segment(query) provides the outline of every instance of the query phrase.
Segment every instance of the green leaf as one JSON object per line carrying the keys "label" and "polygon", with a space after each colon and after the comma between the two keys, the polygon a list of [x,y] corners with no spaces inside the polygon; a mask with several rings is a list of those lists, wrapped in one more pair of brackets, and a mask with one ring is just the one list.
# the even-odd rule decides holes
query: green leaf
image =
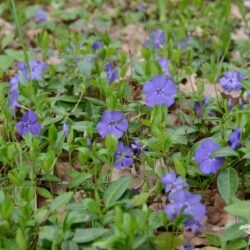
{"label": "green leaf", "polygon": [[90,77],[92,69],[92,64],[88,61],[86,60],[82,60],[78,62],[77,65],[79,72],[83,74],[87,77]]}
{"label": "green leaf", "polygon": [[246,240],[242,239],[236,239],[238,240],[231,241],[227,244],[225,250],[233,250],[244,249],[248,249],[246,248],[248,244],[247,244]]}
{"label": "green leaf", "polygon": [[103,197],[105,206],[108,207],[118,200],[125,192],[128,189],[131,184],[132,179],[129,175],[129,177],[124,177],[120,178],[117,180],[113,181],[110,185],[106,190]]}
{"label": "green leaf", "polygon": [[52,196],[50,192],[46,189],[45,188],[37,187],[36,189],[39,195],[40,194],[42,197],[47,198],[49,199],[53,197]]}
{"label": "green leaf", "polygon": [[173,233],[165,232],[167,233],[162,233],[156,236],[154,240],[154,242],[157,248],[155,249],[160,250],[172,250],[177,248],[184,244],[184,241],[180,236],[176,235]]}
{"label": "green leaf", "polygon": [[76,229],[75,236],[74,234],[73,241],[79,243],[83,243],[90,242],[98,238],[99,238],[108,232],[108,230],[103,228],[90,228],[86,229]]}
{"label": "green leaf", "polygon": [[234,156],[236,157],[240,155],[236,152],[236,151],[229,147],[224,147],[226,148],[223,148],[211,154],[214,157],[223,157]]}
{"label": "green leaf", "polygon": [[113,135],[107,135],[105,139],[105,146],[112,154],[115,153],[116,147],[117,149],[118,141],[118,140],[116,136],[112,134]]}
{"label": "green leaf", "polygon": [[234,224],[225,230],[222,236],[220,237],[221,241],[225,241],[224,242],[237,239],[244,237],[245,233],[241,230],[238,228],[242,225],[239,223],[235,224]]}
{"label": "green leaf", "polygon": [[132,201],[133,205],[135,206],[139,206],[147,202],[148,197],[149,199],[149,194],[144,192],[145,193],[141,193],[137,195],[133,196]]}
{"label": "green leaf", "polygon": [[13,62],[13,59],[11,57],[4,55],[0,55],[0,70],[5,71],[10,67]]}
{"label": "green leaf", "polygon": [[231,197],[235,196],[238,186],[238,174],[236,170],[234,169],[235,168],[229,167],[220,172],[217,181],[217,185],[220,193],[223,198],[227,204],[231,203],[232,202]]}
{"label": "green leaf", "polygon": [[72,197],[73,196],[73,192],[67,192],[69,193],[64,193],[55,198],[51,203],[50,206],[51,211],[54,211],[69,202],[69,201]]}
{"label": "green leaf", "polygon": [[250,222],[250,202],[249,200],[247,201],[238,201],[224,208],[227,212],[233,215],[238,216],[244,218]]}

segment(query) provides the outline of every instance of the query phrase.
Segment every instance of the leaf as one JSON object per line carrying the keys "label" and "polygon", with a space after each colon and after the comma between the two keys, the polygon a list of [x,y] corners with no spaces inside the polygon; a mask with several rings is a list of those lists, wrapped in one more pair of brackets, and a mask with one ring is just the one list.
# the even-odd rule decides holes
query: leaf
{"label": "leaf", "polygon": [[149,199],[149,194],[144,192],[145,193],[141,193],[137,195],[133,196],[132,201],[133,205],[135,206],[139,206],[147,202],[148,197]]}
{"label": "leaf", "polygon": [[225,230],[222,236],[220,237],[221,241],[225,241],[224,242],[237,239],[244,237],[245,233],[239,229],[241,225],[240,223],[236,223],[238,224],[234,224]]}
{"label": "leaf", "polygon": [[73,241],[74,241],[78,243],[83,243],[90,242],[102,236],[106,233],[108,232],[108,230],[103,228],[90,228],[86,229],[76,229],[75,236],[74,234]]}
{"label": "leaf", "polygon": [[125,192],[131,184],[132,179],[129,175],[129,177],[124,177],[120,178],[117,180],[113,181],[104,193],[104,195],[103,197],[105,206],[108,207],[118,200]]}
{"label": "leaf", "polygon": [[13,61],[14,60],[10,57],[5,55],[0,55],[0,70],[5,71],[10,67]]}
{"label": "leaf", "polygon": [[91,62],[90,62],[86,60],[82,60],[78,62],[77,65],[79,72],[83,74],[87,77],[90,77],[92,69],[92,65]]}
{"label": "leaf", "polygon": [[93,127],[93,123],[89,121],[83,121],[81,122],[76,122],[72,125],[72,129],[73,129],[80,132],[85,132],[88,128]]}
{"label": "leaf", "polygon": [[216,157],[222,157],[235,156],[235,157],[239,156],[239,155],[236,151],[229,147],[224,147],[226,148],[223,148],[211,154],[211,156]]}
{"label": "leaf", "polygon": [[67,203],[68,203],[71,198],[72,198],[73,194],[73,192],[66,192],[68,193],[64,193],[55,198],[51,203],[50,206],[51,211],[53,211],[61,207]]}
{"label": "leaf", "polygon": [[157,247],[155,248],[158,250],[172,250],[177,248],[184,244],[184,240],[179,237],[181,236],[176,235],[173,233],[165,232],[167,233],[162,233],[158,235],[155,237],[154,242]]}
{"label": "leaf", "polygon": [[250,221],[250,202],[249,200],[247,201],[238,201],[226,207],[225,206],[225,211],[226,211],[231,214],[237,216],[244,218],[248,220],[249,223]]}
{"label": "leaf", "polygon": [[231,197],[235,196],[238,186],[238,174],[236,170],[234,168],[230,167],[229,167],[220,172],[220,173],[217,180],[217,185],[220,193],[223,198],[227,204],[231,203],[232,202]]}
{"label": "leaf", "polygon": [[42,197],[50,199],[51,197],[52,199],[52,196],[50,192],[46,189],[44,188],[38,187],[36,188],[38,195],[39,193]]}

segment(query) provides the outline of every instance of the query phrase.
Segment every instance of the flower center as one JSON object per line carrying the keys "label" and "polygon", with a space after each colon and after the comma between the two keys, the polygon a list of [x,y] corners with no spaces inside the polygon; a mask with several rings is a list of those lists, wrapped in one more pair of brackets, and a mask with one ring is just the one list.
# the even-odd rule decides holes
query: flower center
{"label": "flower center", "polygon": [[156,91],[158,95],[161,95],[163,93],[162,89],[157,89]]}
{"label": "flower center", "polygon": [[29,123],[27,122],[22,123],[24,124],[24,127],[28,128],[29,127]]}
{"label": "flower center", "polygon": [[112,126],[116,124],[116,121],[114,120],[110,120],[109,123],[110,126]]}

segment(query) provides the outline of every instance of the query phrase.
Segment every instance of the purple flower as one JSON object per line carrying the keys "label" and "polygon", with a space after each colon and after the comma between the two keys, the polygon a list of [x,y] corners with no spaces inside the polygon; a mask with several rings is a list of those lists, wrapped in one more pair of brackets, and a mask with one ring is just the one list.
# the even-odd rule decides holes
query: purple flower
{"label": "purple flower", "polygon": [[244,104],[242,97],[241,99],[240,97],[238,103],[240,108],[242,108]]}
{"label": "purple flower", "polygon": [[188,218],[185,222],[188,230],[189,229],[194,225],[197,226],[201,225],[200,223],[204,217],[206,210],[205,206],[204,205],[200,203],[201,199],[201,196],[190,192],[185,190],[178,190],[170,194],[169,197],[170,203],[165,206],[164,209],[170,220],[174,220],[178,215],[181,212],[189,217]]}
{"label": "purple flower", "polygon": [[12,77],[10,81],[11,87],[9,97],[8,106],[11,108],[13,116],[15,116],[16,111],[16,107],[18,107],[21,105],[18,103],[19,91],[18,86],[19,78],[19,77],[16,73],[16,75]]}
{"label": "purple flower", "polygon": [[242,87],[241,81],[245,79],[245,75],[242,73],[237,71],[235,72],[226,71],[225,73],[224,71],[224,75],[223,77],[219,79],[219,81],[221,85],[224,90],[230,93],[232,91],[237,91],[241,89]]}
{"label": "purple flower", "polygon": [[166,35],[165,32],[164,32],[160,30],[157,30],[153,31],[149,39],[149,40],[146,41],[144,45],[145,47],[152,46],[155,48],[160,48],[164,46],[165,42]]}
{"label": "purple flower", "polygon": [[200,102],[195,102],[194,105],[194,109],[196,113],[196,116],[200,117],[202,113],[202,108],[209,103],[209,99],[207,97],[205,98]]}
{"label": "purple flower", "polygon": [[102,43],[96,40],[92,45],[93,50],[96,51],[100,49],[103,45]]}
{"label": "purple flower", "polygon": [[171,77],[172,77],[168,70],[169,64],[169,60],[163,59],[165,58],[160,58],[159,61],[159,63],[161,67],[162,71],[166,76]]}
{"label": "purple flower", "polygon": [[16,108],[20,106],[20,104],[18,102],[19,93],[17,89],[13,88],[11,88],[10,94],[9,98],[8,105],[11,109],[12,111],[12,115],[15,116],[16,112]]}
{"label": "purple flower", "polygon": [[212,139],[204,139],[200,146],[196,151],[195,156],[195,160],[199,165],[200,169],[204,174],[208,174],[212,173],[215,174],[220,168],[223,164],[223,157],[213,157],[210,155],[214,152],[218,151],[220,148],[220,147],[217,143],[216,145]]}
{"label": "purple flower", "polygon": [[229,98],[227,104],[228,110],[231,110],[233,106],[233,103],[231,98]]}
{"label": "purple flower", "polygon": [[118,71],[113,69],[115,68],[114,67],[113,62],[109,61],[111,62],[108,62],[105,66],[105,72],[106,72],[109,84],[110,84],[118,78]]}
{"label": "purple flower", "polygon": [[40,125],[37,121],[37,116],[35,112],[29,110],[29,111],[26,112],[21,119],[16,125],[17,130],[19,134],[23,137],[29,132],[33,135],[37,135],[39,134],[41,130],[41,126]]}
{"label": "purple flower", "polygon": [[38,22],[42,22],[46,20],[47,18],[46,12],[42,9],[38,9],[35,13],[35,17],[34,15],[36,21]]}
{"label": "purple flower", "polygon": [[135,154],[136,153],[140,155],[142,152],[144,148],[140,143],[140,140],[137,138],[136,137],[133,141],[133,143],[131,143],[131,147]]}
{"label": "purple flower", "polygon": [[238,147],[238,145],[239,147],[241,143],[240,141],[241,131],[240,127],[238,127],[230,134],[229,139],[229,141],[232,149],[234,149]]}
{"label": "purple flower", "polygon": [[64,123],[63,125],[63,129],[65,137],[67,138],[68,137],[69,129],[69,128],[67,124],[68,123]]}
{"label": "purple flower", "polygon": [[99,134],[103,137],[104,137],[110,134],[114,134],[118,139],[122,137],[123,133],[123,132],[127,131],[128,127],[128,122],[125,117],[124,114],[118,111],[114,111],[106,110],[103,114],[101,119],[99,123],[97,125],[97,130]]}
{"label": "purple flower", "polygon": [[174,97],[173,97],[176,92],[176,88],[173,81],[169,78],[164,75],[159,75],[154,77],[150,80],[151,81],[146,82],[143,87],[143,91],[146,96],[145,100],[147,105],[151,107],[152,107],[157,104],[157,105],[161,105],[165,104],[168,108],[169,107],[174,103]]}
{"label": "purple flower", "polygon": [[43,61],[39,62],[38,62],[35,60],[31,60],[29,63],[30,71],[30,73],[28,68],[23,61],[18,63],[18,68],[21,72],[26,80],[41,80],[42,76],[42,74],[46,69],[47,71],[47,66]]}
{"label": "purple flower", "polygon": [[189,187],[189,185],[179,176],[180,177],[176,177],[176,174],[172,172],[171,172],[169,173],[168,173],[161,178],[161,183],[165,184],[165,193],[168,193],[169,191],[173,191],[173,192],[180,189],[184,189]]}
{"label": "purple flower", "polygon": [[132,155],[133,157],[133,152],[131,148],[127,146],[124,145],[123,142],[119,142],[115,153],[115,165],[114,163],[115,168],[119,169],[123,167],[128,167],[132,165],[133,164],[133,160]]}

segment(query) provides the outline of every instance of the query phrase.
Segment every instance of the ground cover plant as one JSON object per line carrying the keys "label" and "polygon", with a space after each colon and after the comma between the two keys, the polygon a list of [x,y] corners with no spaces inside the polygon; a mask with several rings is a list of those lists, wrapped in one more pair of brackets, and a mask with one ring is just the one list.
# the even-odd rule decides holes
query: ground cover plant
{"label": "ground cover plant", "polygon": [[250,7],[247,1],[219,0],[212,1],[194,0],[138,1],[65,1],[19,1],[9,0],[0,4],[0,213],[0,249],[54,249],[87,249],[148,250],[222,249],[226,250],[249,249],[250,221],[250,72],[249,68],[250,50],[249,31]]}

